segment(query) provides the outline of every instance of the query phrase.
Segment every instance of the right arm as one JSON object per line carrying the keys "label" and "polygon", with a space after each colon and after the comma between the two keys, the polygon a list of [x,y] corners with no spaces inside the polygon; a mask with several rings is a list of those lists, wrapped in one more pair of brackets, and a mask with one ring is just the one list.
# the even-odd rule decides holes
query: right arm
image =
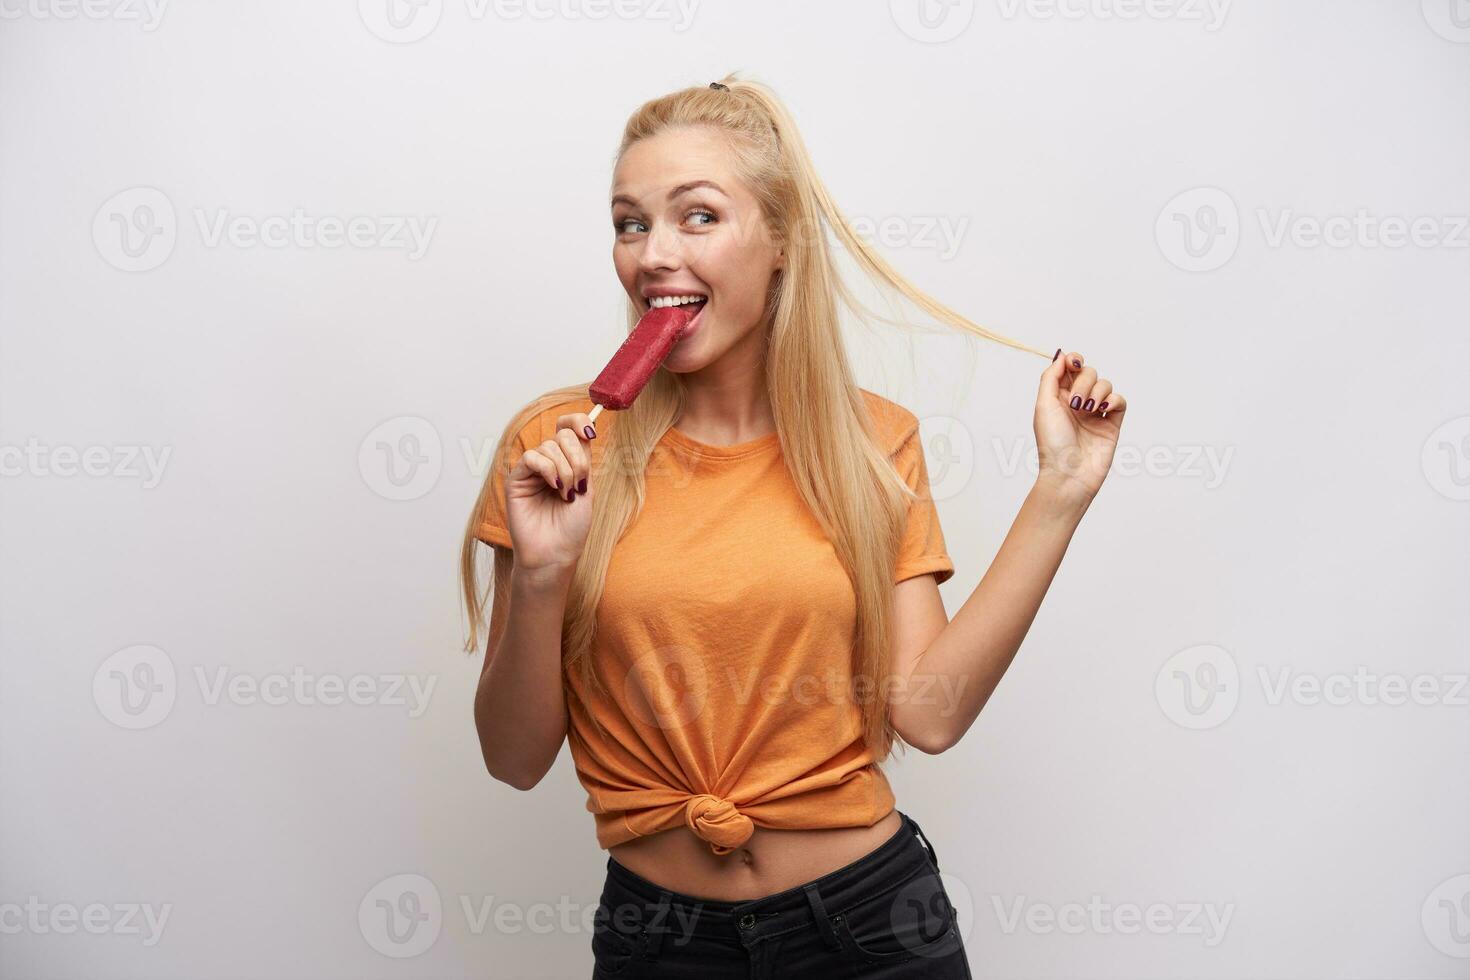
{"label": "right arm", "polygon": [[475,721],[487,770],[494,778],[523,790],[532,789],[553,765],[567,731],[567,710],[562,684],[561,637],[563,616],[571,579],[571,568],[559,567],[526,570],[515,567],[513,550],[495,546],[494,592],[486,659],[475,696]]}
{"label": "right arm", "polygon": [[484,760],[490,776],[524,791],[534,787],[553,765],[569,727],[563,684],[562,628],[573,575],[590,527],[592,474],[584,430],[592,427],[584,412],[559,416],[555,436],[524,452],[504,480],[505,526],[514,547],[494,546],[493,595],[485,662],[476,691],[474,717]]}

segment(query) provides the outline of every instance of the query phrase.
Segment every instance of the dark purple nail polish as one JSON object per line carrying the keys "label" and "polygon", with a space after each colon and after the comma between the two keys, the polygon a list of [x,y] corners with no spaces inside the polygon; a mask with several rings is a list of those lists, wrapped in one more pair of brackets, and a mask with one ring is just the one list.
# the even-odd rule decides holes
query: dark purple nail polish
{"label": "dark purple nail polish", "polygon": [[569,490],[566,498],[567,502],[571,502],[575,500],[576,494],[576,490],[574,489]]}
{"label": "dark purple nail polish", "polygon": [[1098,407],[1099,411],[1105,411],[1108,407],[1108,401],[1102,401]]}
{"label": "dark purple nail polish", "polygon": [[1073,367],[1080,369],[1082,365],[1081,361],[1073,357],[1072,362]]}
{"label": "dark purple nail polish", "polygon": [[1081,400],[1080,396],[1074,396],[1071,400],[1071,406],[1074,410],[1079,408],[1081,405]]}
{"label": "dark purple nail polish", "polygon": [[1054,362],[1061,353],[1061,348],[1059,347],[1051,360]]}
{"label": "dark purple nail polish", "polygon": [[563,480],[559,477],[557,477],[555,486],[559,490],[563,488]]}
{"label": "dark purple nail polish", "polygon": [[589,425],[584,427],[584,433],[589,440],[596,438],[596,433],[592,426]]}
{"label": "dark purple nail polish", "polygon": [[578,493],[585,493],[587,484],[585,476],[578,484],[577,489],[576,487]]}
{"label": "dark purple nail polish", "polygon": [[1091,411],[1094,406],[1094,399],[1090,398],[1083,404],[1083,410],[1087,411]]}

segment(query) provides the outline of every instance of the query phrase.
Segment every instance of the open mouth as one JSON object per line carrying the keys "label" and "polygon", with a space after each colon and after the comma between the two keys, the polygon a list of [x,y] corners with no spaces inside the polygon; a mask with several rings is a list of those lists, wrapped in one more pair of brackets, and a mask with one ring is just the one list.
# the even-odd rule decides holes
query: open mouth
{"label": "open mouth", "polygon": [[675,297],[655,297],[645,300],[647,306],[644,311],[646,313],[648,309],[676,306],[686,307],[696,312],[690,320],[680,336],[680,340],[694,332],[701,320],[705,308],[709,299],[701,293]]}

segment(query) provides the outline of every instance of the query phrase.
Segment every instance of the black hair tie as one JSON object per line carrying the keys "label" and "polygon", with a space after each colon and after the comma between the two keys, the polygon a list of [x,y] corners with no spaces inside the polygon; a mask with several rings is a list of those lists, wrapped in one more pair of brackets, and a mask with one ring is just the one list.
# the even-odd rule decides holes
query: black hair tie
{"label": "black hair tie", "polygon": [[729,91],[729,87],[719,82],[710,82],[709,88],[724,91]]}

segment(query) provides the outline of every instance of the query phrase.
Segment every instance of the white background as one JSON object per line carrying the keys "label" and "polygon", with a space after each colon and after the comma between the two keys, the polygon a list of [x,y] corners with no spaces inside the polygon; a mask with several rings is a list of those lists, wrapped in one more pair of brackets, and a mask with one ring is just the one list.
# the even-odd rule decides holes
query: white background
{"label": "white background", "polygon": [[[587,930],[606,864],[568,756],[529,794],[485,775],[470,712],[481,656],[460,653],[457,547],[489,450],[509,414],[540,391],[593,377],[622,336],[607,200],[612,156],[626,116],[644,99],[741,69],[785,96],[836,199],[913,281],[979,322],[1038,347],[1081,351],[1131,399],[1115,470],[1085,519],[1011,673],[962,743],[939,758],[912,753],[888,767],[901,806],[929,832],[961,913],[977,978],[1470,978],[1470,692],[1466,692],[1470,453],[1466,292],[1470,262],[1470,7],[1461,0],[1239,2],[957,0],[914,2],[507,4],[436,0],[389,21],[385,1],[132,4],[0,1],[0,583],[0,970],[6,977],[581,977],[592,972]],[[942,589],[952,614],[977,585],[1032,481],[1031,410],[1043,358],[939,330],[914,337],[881,325],[851,332],[862,383],[923,416],[935,493],[957,574]],[[269,703],[247,686],[299,672],[311,683],[362,684],[363,703],[324,703],[311,686]],[[297,211],[327,234],[251,239]],[[331,246],[330,223],[357,218],[367,244]],[[429,232],[416,252],[399,221]]]}

